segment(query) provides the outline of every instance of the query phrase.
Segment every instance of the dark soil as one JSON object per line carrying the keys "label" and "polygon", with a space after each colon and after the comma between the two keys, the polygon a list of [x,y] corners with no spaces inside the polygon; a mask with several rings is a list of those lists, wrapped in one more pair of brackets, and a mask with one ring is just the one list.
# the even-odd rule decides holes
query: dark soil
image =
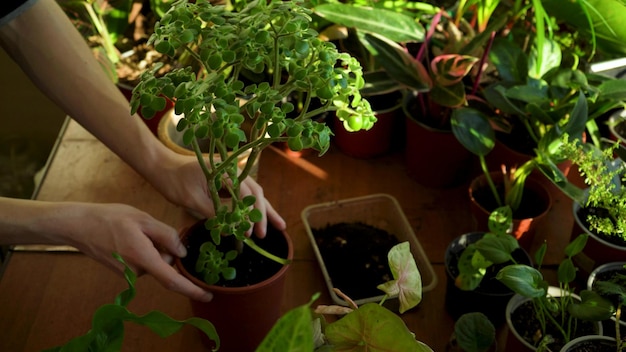
{"label": "dark soil", "polygon": [[[525,188],[519,208],[513,212],[513,219],[525,219],[537,217],[547,209],[548,205],[547,201],[539,194],[531,189]],[[473,196],[478,204],[479,204],[485,209],[490,212],[499,207],[491,191],[488,187],[482,187],[473,191]],[[500,195],[501,199],[504,199],[504,185],[501,183],[496,184],[496,189]]]}
{"label": "dark soil", "polygon": [[[243,287],[255,284],[264,281],[272,276],[281,269],[282,265],[261,255],[249,247],[245,245],[235,260],[231,261],[231,265],[236,269],[237,275],[235,279],[227,281],[222,280],[214,285],[228,287]],[[188,253],[186,257],[181,259],[182,264],[186,269],[200,280],[204,280],[200,276],[195,274],[195,265],[198,255],[200,246],[205,242],[210,239],[210,235],[201,222],[195,225],[189,235],[185,243]],[[281,233],[268,224],[268,231],[265,238],[260,239],[252,235],[255,242],[262,248],[282,258],[286,258],[288,253],[288,246]],[[235,236],[224,236],[218,248],[227,251],[235,248]]]}
{"label": "dark soil", "polygon": [[614,235],[607,235],[603,233],[599,233],[591,230],[587,219],[589,215],[602,216],[609,213],[605,209],[593,207],[581,207],[577,212],[577,217],[586,228],[591,231],[597,236],[605,241],[622,247],[626,247],[626,240]]}
{"label": "dark soil", "polygon": [[363,223],[338,223],[340,224],[329,225],[323,228],[313,229],[313,234],[333,285],[354,300],[379,296],[384,293],[376,288],[379,284],[389,281],[393,278],[388,266],[387,254],[391,248],[399,242],[395,235]]}
{"label": "dark soil", "polygon": [[[532,301],[527,301],[511,312],[511,321],[519,335],[532,345],[537,346],[543,337],[540,325],[538,321],[535,317]],[[593,335],[597,334],[596,328],[596,323],[585,321],[578,321],[570,338],[571,339],[582,336],[589,335]],[[554,338],[555,342],[549,345],[551,351],[558,351],[569,341],[564,341],[563,336],[552,323],[548,322],[545,334],[550,335]],[[555,314],[555,319],[559,322],[561,318],[560,314]]]}

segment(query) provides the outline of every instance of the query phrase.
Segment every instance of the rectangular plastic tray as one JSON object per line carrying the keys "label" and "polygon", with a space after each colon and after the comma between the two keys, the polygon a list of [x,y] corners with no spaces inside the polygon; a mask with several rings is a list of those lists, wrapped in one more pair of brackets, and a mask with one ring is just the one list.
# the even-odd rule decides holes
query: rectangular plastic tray
{"label": "rectangular plastic tray", "polygon": [[[330,202],[308,206],[302,211],[301,216],[315,254],[326,282],[331,297],[335,304],[347,306],[346,301],[337,296],[333,290],[332,278],[328,274],[313,234],[313,229],[317,229],[343,222],[361,222],[395,235],[400,242],[409,241],[411,249],[421,275],[423,286],[423,293],[431,290],[437,285],[437,277],[429,260],[416,237],[414,232],[399,204],[393,196],[386,194],[376,194],[366,196]],[[359,305],[370,302],[378,302],[383,298],[382,291],[380,296],[355,300],[355,304]]]}

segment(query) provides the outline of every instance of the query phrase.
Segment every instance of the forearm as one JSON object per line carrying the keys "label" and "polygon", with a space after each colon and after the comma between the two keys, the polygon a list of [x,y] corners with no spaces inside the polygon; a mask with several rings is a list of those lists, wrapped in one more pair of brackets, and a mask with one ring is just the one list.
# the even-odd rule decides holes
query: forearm
{"label": "forearm", "polygon": [[20,16],[0,29],[0,43],[43,92],[60,106],[69,115],[81,124],[136,170],[145,176],[153,164],[163,157],[164,147],[151,133],[139,117],[130,115],[130,108],[128,102],[103,71],[83,39],[54,0],[41,0]]}
{"label": "forearm", "polygon": [[0,245],[25,244],[68,244],[67,236],[70,235],[64,229],[64,224],[70,214],[77,215],[77,208],[71,203],[56,203],[17,199],[0,197]]}

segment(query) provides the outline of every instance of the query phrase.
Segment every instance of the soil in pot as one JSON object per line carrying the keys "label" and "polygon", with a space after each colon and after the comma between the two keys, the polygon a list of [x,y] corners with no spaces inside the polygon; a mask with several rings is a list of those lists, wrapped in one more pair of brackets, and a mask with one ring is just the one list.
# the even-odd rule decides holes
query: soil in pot
{"label": "soil in pot", "polygon": [[599,340],[591,340],[577,343],[576,345],[568,349],[564,352],[616,352],[615,342]]}
{"label": "soil in pot", "polygon": [[342,222],[321,228],[313,229],[313,234],[329,275],[333,281],[333,285],[354,300],[380,296],[383,292],[376,288],[380,284],[393,279],[388,263],[387,255],[390,249],[399,242],[396,236],[378,228],[359,222],[350,223]]}
{"label": "soil in pot", "polygon": [[[513,219],[518,219],[535,218],[543,213],[548,206],[544,197],[534,191],[529,189],[525,189],[520,207],[513,212]],[[490,189],[486,187],[479,187],[472,191],[472,195],[476,202],[489,211],[493,211],[499,206],[496,201]],[[496,189],[503,200],[504,197],[504,185],[501,183],[496,184]]]}
{"label": "soil in pot", "polygon": [[[237,270],[237,275],[235,279],[231,280],[221,280],[214,286],[233,287],[243,287],[255,284],[263,281],[269,278],[281,269],[282,265],[273,261],[258,253],[244,244],[242,249],[236,259],[230,263]],[[210,239],[210,233],[202,226],[198,226],[196,231],[190,232],[185,244],[188,252],[187,257],[181,258],[181,262],[186,269],[200,280],[203,278],[195,275],[195,264],[198,257],[200,246],[205,242]],[[276,255],[285,258],[288,252],[288,247],[279,231],[268,224],[267,234],[265,238],[261,239],[253,237],[256,244]],[[224,236],[218,248],[225,251],[236,247],[236,241],[234,236]]]}
{"label": "soil in pot", "polygon": [[[542,337],[541,332],[541,327],[538,320],[535,317],[535,312],[532,301],[528,300],[511,312],[511,321],[517,332],[525,340],[534,346],[537,346]],[[595,335],[598,333],[597,328],[597,323],[593,322],[579,320],[575,327],[570,339],[587,335]],[[550,350],[554,351],[558,351],[569,341],[564,341],[562,335],[554,325],[548,321],[546,329],[546,333],[552,336],[555,341],[549,345]],[[561,321],[562,318],[560,314],[553,315],[557,321]],[[569,319],[566,315],[565,319]],[[554,299],[560,299],[558,297]],[[512,336],[508,338],[514,338]]]}

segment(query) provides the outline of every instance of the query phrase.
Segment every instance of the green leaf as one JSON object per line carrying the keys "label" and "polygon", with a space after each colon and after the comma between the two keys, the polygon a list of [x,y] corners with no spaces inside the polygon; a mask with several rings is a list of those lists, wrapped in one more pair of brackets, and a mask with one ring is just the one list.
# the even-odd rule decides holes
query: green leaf
{"label": "green leaf", "polygon": [[512,235],[498,235],[487,233],[480,240],[475,243],[477,250],[488,260],[496,264],[504,263],[511,260],[511,253],[519,247],[517,240]]}
{"label": "green leaf", "polygon": [[371,351],[378,350],[399,351],[429,352],[433,351],[423,344],[415,340],[413,333],[409,330],[404,322],[399,316],[376,303],[366,303],[337,321],[327,325],[325,332],[326,337],[331,345],[338,351]]}
{"label": "green leaf", "polygon": [[403,42],[419,42],[423,41],[425,32],[424,28],[411,17],[397,12],[380,8],[376,8],[362,7],[339,3],[318,5],[314,9],[315,13],[324,18],[332,22],[366,32],[373,33],[386,37],[392,41],[400,43]]}
{"label": "green leaf", "polygon": [[568,306],[568,311],[573,317],[584,320],[591,321],[600,321],[608,319],[615,314],[615,308],[611,302],[594,291],[588,290],[583,290],[580,292],[581,302],[574,302]]}
{"label": "green leaf", "polygon": [[564,251],[565,251],[566,256],[570,257],[570,258],[578,254],[583,250],[586,245],[587,240],[589,235],[585,234],[581,234],[572,241],[567,245]]}
{"label": "green leaf", "polygon": [[454,110],[451,117],[452,131],[455,136],[464,147],[471,152],[479,156],[485,156],[492,150],[495,144],[495,133],[489,122],[488,118],[480,111],[470,108],[460,108]]}
{"label": "green leaf", "polygon": [[365,39],[374,49],[376,59],[387,72],[391,78],[399,83],[417,91],[429,91],[433,85],[432,81],[426,69],[421,63],[417,61],[399,45],[382,37],[378,37],[374,35],[366,34]]}
{"label": "green leaf", "polygon": [[488,351],[495,341],[495,327],[483,313],[477,312],[465,313],[456,321],[454,329],[457,343],[462,350],[466,352],[483,352]]}
{"label": "green leaf", "polygon": [[506,235],[510,233],[512,229],[513,224],[512,217],[512,211],[511,207],[507,205],[507,206],[500,207],[491,212],[488,219],[488,225],[489,231],[497,235]]}
{"label": "green leaf", "polygon": [[525,55],[520,47],[512,42],[501,38],[495,40],[489,53],[489,58],[491,62],[496,68],[501,78],[504,82],[521,83],[525,83],[528,75],[528,63]]}
{"label": "green leaf", "polygon": [[255,351],[260,352],[290,351],[297,352],[312,352],[314,348],[312,321],[312,317],[310,305],[320,296],[316,294],[309,303],[292,309],[283,315],[275,324]]}
{"label": "green leaf", "polygon": [[545,297],[547,292],[546,285],[543,281],[543,275],[536,269],[527,265],[516,264],[507,266],[499,271],[496,277],[499,280],[506,286],[516,293],[528,298]]}
{"label": "green leaf", "polygon": [[626,80],[622,79],[612,79],[602,82],[598,87],[599,99],[616,100],[626,100]]}
{"label": "green leaf", "polygon": [[557,274],[559,283],[570,283],[575,279],[576,275],[576,268],[571,258],[565,258],[559,265]]}

